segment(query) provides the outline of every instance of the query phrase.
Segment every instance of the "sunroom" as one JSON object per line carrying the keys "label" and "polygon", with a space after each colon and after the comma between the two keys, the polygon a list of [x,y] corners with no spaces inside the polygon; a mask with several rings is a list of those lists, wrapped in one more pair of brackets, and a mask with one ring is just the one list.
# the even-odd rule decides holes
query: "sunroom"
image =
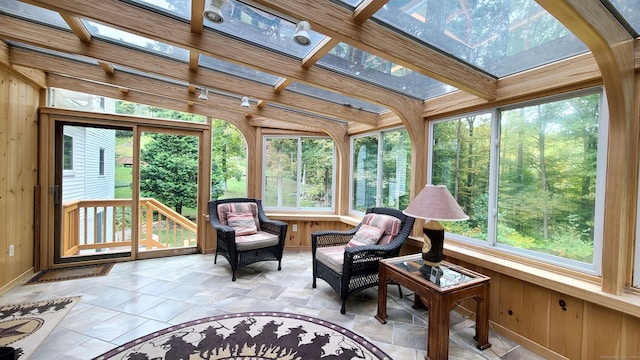
{"label": "sunroom", "polygon": [[[491,277],[489,320],[492,327],[544,357],[563,359],[632,358],[640,356],[640,252],[637,242],[640,122],[640,0],[535,0],[479,1],[379,0],[286,1],[282,0],[66,0],[0,0],[0,143],[2,147],[0,201],[4,215],[0,220],[0,294],[11,290],[41,270],[74,266],[216,252],[216,236],[206,207],[211,200],[237,197],[259,199],[268,217],[288,224],[285,250],[311,252],[313,232],[333,229],[346,230],[358,225],[371,206],[404,210],[427,184],[444,185],[469,217],[466,221],[445,222],[445,260]],[[423,220],[418,218],[401,254],[420,254],[423,244]]]}

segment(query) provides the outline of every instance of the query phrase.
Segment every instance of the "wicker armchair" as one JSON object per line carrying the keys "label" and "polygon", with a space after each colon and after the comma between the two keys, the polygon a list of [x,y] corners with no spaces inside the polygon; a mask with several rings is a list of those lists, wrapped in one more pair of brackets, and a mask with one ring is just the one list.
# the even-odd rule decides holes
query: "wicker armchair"
{"label": "wicker armchair", "polygon": [[[398,256],[402,245],[408,238],[412,230],[415,219],[403,214],[400,210],[385,208],[369,208],[360,224],[350,231],[321,231],[312,233],[313,285],[316,289],[316,278],[320,278],[326,281],[340,296],[342,304],[340,311],[343,315],[346,311],[345,304],[348,296],[370,287],[378,285],[378,263],[380,259]],[[376,217],[380,219],[385,219],[394,223],[392,231],[385,230],[380,240],[375,244],[371,245],[351,246],[351,241],[364,224],[372,225]]]}
{"label": "wicker armchair", "polygon": [[265,215],[260,200],[247,198],[233,198],[212,201],[208,202],[208,207],[211,226],[216,230],[217,238],[217,243],[214,263],[217,263],[218,253],[225,257],[231,266],[232,272],[232,281],[236,281],[236,273],[237,269],[252,263],[263,261],[278,261],[278,270],[281,270],[281,262],[288,224],[281,221],[271,220]]}

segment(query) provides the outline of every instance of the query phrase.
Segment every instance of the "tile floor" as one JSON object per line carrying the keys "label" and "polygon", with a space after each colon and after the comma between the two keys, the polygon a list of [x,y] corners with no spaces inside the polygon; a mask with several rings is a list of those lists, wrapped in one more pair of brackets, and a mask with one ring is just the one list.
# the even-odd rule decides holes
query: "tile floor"
{"label": "tile floor", "polygon": [[[82,299],[56,327],[31,358],[35,360],[78,359],[90,359],[116,346],[159,329],[191,320],[225,313],[261,310],[299,313],[326,319],[367,337],[396,360],[425,359],[428,312],[411,308],[412,292],[403,288],[404,299],[400,299],[395,287],[389,287],[388,308],[388,324],[382,325],[374,317],[377,306],[377,287],[372,288],[351,297],[347,303],[347,314],[341,316],[339,298],[326,282],[319,280],[316,289],[311,288],[311,256],[309,252],[287,251],[283,259],[282,271],[278,271],[276,262],[257,263],[241,269],[236,282],[231,282],[230,268],[224,258],[219,257],[217,265],[213,263],[213,255],[187,255],[165,258],[117,263],[107,276],[32,285],[18,285],[0,297],[0,305],[19,303],[81,295]],[[543,359],[515,343],[490,331],[491,348],[481,351],[474,347],[474,323],[452,310],[449,359]]]}

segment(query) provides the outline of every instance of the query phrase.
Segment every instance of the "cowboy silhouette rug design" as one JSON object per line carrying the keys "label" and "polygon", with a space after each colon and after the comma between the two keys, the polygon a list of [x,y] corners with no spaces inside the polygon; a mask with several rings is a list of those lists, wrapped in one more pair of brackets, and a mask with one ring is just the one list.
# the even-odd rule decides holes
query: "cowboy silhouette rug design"
{"label": "cowboy silhouette rug design", "polygon": [[21,304],[0,306],[0,346],[14,348],[19,359],[28,359],[35,350],[80,299],[80,296],[72,297]]}
{"label": "cowboy silhouette rug design", "polygon": [[93,359],[96,360],[117,359],[126,360],[174,359],[245,360],[275,359],[282,360],[346,359],[391,359],[388,355],[366,339],[351,331],[329,322],[315,318],[296,314],[277,312],[254,312],[229,314],[195,320],[167,328],[129,342]]}

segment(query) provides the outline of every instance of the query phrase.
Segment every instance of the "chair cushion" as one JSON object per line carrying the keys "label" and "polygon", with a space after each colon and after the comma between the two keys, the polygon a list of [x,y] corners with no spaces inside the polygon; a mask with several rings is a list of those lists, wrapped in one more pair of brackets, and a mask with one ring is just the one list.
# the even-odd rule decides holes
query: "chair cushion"
{"label": "chair cushion", "polygon": [[232,212],[227,214],[227,219],[228,225],[234,228],[236,236],[241,235],[249,235],[257,233],[257,229],[253,214],[250,212]]}
{"label": "chair cushion", "polygon": [[235,203],[225,203],[219,204],[217,209],[218,215],[219,220],[222,225],[231,226],[228,222],[228,214],[233,213],[250,213],[253,215],[255,224],[257,230],[260,230],[258,215],[258,207],[256,203],[252,202],[239,202]]}
{"label": "chair cushion", "polygon": [[361,224],[360,227],[353,237],[346,246],[349,247],[353,247],[365,245],[371,245],[377,243],[384,233],[383,229],[373,226],[365,224]]}
{"label": "chair cushion", "polygon": [[345,246],[332,246],[328,247],[322,247],[316,249],[316,261],[320,262],[327,266],[337,273],[342,275],[343,267]]}
{"label": "chair cushion", "polygon": [[279,237],[276,235],[261,231],[259,231],[254,234],[237,236],[235,237],[236,247],[238,251],[242,251],[262,248],[277,245],[279,241]]}
{"label": "chair cushion", "polygon": [[382,214],[368,213],[363,217],[362,224],[373,226],[384,230],[384,234],[382,236],[378,241],[377,244],[382,245],[386,245],[392,242],[399,232],[401,227],[401,220],[393,216]]}

